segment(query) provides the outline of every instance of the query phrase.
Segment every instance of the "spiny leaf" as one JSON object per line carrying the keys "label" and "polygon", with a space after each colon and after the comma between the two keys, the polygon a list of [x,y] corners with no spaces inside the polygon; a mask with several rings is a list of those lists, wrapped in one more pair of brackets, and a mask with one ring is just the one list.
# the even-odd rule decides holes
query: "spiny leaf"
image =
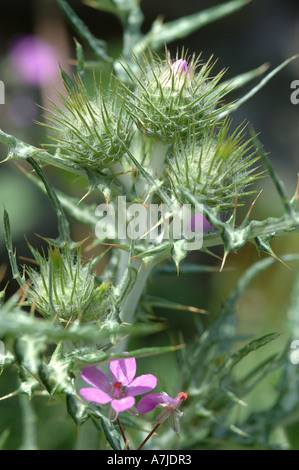
{"label": "spiny leaf", "polygon": [[295,213],[294,208],[289,199],[287,195],[286,189],[284,184],[277,174],[271,161],[266,153],[263,148],[257,136],[252,132],[253,140],[256,146],[266,168],[274,184],[279,195],[286,212],[292,218]]}
{"label": "spiny leaf", "polygon": [[5,208],[4,209],[4,228],[5,242],[11,267],[13,278],[14,279],[16,279],[19,285],[22,286],[25,284],[25,279],[21,276],[17,265],[16,256],[13,249],[12,238],[10,226],[10,223],[8,214]]}
{"label": "spiny leaf", "polygon": [[86,405],[79,400],[75,395],[71,394],[67,394],[66,396],[66,400],[67,410],[70,415],[76,424],[81,426],[89,417],[89,414],[87,409],[87,405]]}
{"label": "spiny leaf", "polygon": [[297,58],[298,58],[298,55],[295,55],[286,60],[270,72],[253,88],[246,94],[241,98],[232,104],[228,106],[228,107],[223,113],[219,114],[218,119],[220,120],[224,118],[228,114],[236,110],[243,104],[251,98],[267,84],[273,77],[291,62]]}
{"label": "spiny leaf", "polygon": [[253,340],[247,344],[242,348],[234,353],[230,358],[225,366],[225,368],[232,368],[250,353],[271,342],[276,339],[280,336],[278,333],[270,333],[272,334],[263,335],[265,336]]}
{"label": "spiny leaf", "polygon": [[[111,425],[111,424],[110,420],[97,409],[96,409],[94,405],[89,404],[89,407],[93,416],[94,416],[98,419],[100,419],[101,425],[104,432],[106,438],[113,450],[122,450],[120,434],[119,436],[118,432]],[[101,429],[97,421],[93,419],[93,421],[95,425],[99,430]]]}
{"label": "spiny leaf", "polygon": [[185,305],[162,298],[154,296],[146,296],[144,303],[145,307],[148,308],[157,307],[169,309],[176,310],[188,311],[194,313],[199,313],[206,314],[207,312],[206,310],[200,309],[196,307]]}
{"label": "spiny leaf", "polygon": [[123,352],[118,353],[116,352],[106,352],[94,349],[86,349],[75,351],[68,356],[73,360],[75,368],[79,368],[87,364],[96,364],[108,362],[118,359],[122,359],[130,357],[140,358],[143,357],[149,357],[163,354],[167,353],[174,352],[184,347],[184,345],[178,345],[174,346],[163,346],[147,347],[134,350],[125,353]]}
{"label": "spiny leaf", "polygon": [[238,10],[249,2],[246,0],[233,0],[213,7],[203,11],[198,12],[188,16],[183,17],[177,20],[164,24],[160,21],[155,22],[153,27],[145,37],[141,43],[134,48],[135,53],[141,49],[144,49],[148,46],[155,50],[156,50],[168,43],[177,39],[185,37],[204,26],[210,23],[220,19]]}
{"label": "spiny leaf", "polygon": [[62,10],[65,15],[67,19],[75,30],[80,36],[85,41],[97,58],[105,62],[111,62],[114,60],[106,53],[107,45],[105,41],[95,38],[85,24],[77,15],[74,10],[70,7],[66,1],[62,0],[57,0],[58,4]]}
{"label": "spiny leaf", "polygon": [[[113,329],[109,330],[105,328],[101,329],[98,325],[84,325],[76,323],[72,323],[65,329],[60,325],[48,320],[36,318],[29,315],[24,311],[17,309],[8,311],[7,313],[3,307],[0,310],[0,338],[8,334],[17,337],[24,334],[44,336],[48,343],[64,340],[82,340],[88,343],[97,342],[97,343],[106,342],[112,334],[117,335],[141,335],[156,331],[161,330],[161,325],[156,324],[154,325],[144,324],[128,326],[123,326],[115,325]],[[12,314],[14,320],[12,323],[10,314]]]}
{"label": "spiny leaf", "polygon": [[[190,263],[185,262],[180,265],[180,275],[189,274],[194,274],[219,271],[217,270],[219,269],[213,266],[202,265]],[[172,263],[166,263],[156,268],[153,274],[154,276],[165,275],[173,276],[177,276],[177,270],[176,266]]]}

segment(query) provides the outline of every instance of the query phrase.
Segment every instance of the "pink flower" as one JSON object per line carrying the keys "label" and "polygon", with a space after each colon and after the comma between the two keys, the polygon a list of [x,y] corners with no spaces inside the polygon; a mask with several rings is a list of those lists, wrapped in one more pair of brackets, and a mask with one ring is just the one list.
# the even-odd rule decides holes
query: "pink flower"
{"label": "pink flower", "polygon": [[136,370],[136,361],[134,357],[130,358],[115,360],[110,363],[110,370],[111,380],[102,372],[93,366],[89,367],[83,369],[81,375],[84,381],[93,386],[92,388],[81,388],[79,392],[82,397],[89,401],[102,405],[111,403],[110,414],[110,420],[113,421],[117,418],[118,413],[131,409],[135,403],[135,396],[149,392],[156,387],[157,381],[156,377],[151,374],[145,374],[135,378]]}
{"label": "pink flower", "polygon": [[141,399],[137,406],[138,411],[141,415],[149,412],[156,408],[162,409],[162,412],[157,416],[156,421],[159,425],[163,422],[168,418],[170,419],[170,424],[173,430],[178,434],[180,430],[180,426],[179,419],[183,414],[178,408],[182,402],[186,400],[188,397],[187,393],[183,392],[179,393],[176,398],[171,398],[167,393],[164,392],[160,393],[151,393]]}
{"label": "pink flower", "polygon": [[200,213],[195,213],[192,217],[189,223],[186,228],[187,232],[195,231],[197,232],[201,230],[204,232],[212,230],[216,230],[216,227],[209,222],[204,215]]}
{"label": "pink flower", "polygon": [[188,65],[187,61],[183,59],[179,59],[174,62],[171,67],[172,70],[174,75],[178,75],[182,73],[185,75],[187,74],[188,70]]}
{"label": "pink flower", "polygon": [[59,70],[58,65],[59,59],[57,51],[48,42],[37,36],[30,35],[20,38],[12,44],[9,55],[13,68],[22,79],[27,83],[31,85],[40,86],[47,85],[53,81]]}

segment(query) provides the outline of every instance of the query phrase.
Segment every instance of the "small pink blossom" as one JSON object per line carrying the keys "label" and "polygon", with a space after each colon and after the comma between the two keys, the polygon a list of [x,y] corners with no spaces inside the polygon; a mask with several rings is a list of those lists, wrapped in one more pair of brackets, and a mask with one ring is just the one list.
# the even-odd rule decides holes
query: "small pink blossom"
{"label": "small pink blossom", "polygon": [[59,59],[58,54],[55,48],[45,40],[37,36],[29,35],[20,38],[12,43],[9,53],[10,60],[15,71],[26,83],[36,86],[43,86],[52,83],[58,72],[58,65]]}
{"label": "small pink blossom", "polygon": [[192,216],[192,217],[190,221],[186,227],[186,231],[189,232],[193,231],[197,232],[201,231],[205,232],[207,231],[216,230],[216,227],[209,222],[205,216],[201,213],[197,213]]}
{"label": "small pink blossom", "polygon": [[102,371],[93,366],[82,369],[81,376],[84,381],[93,386],[88,388],[81,388],[79,392],[82,397],[89,401],[102,405],[110,403],[110,420],[113,421],[117,418],[119,412],[129,410],[134,407],[135,401],[134,397],[148,392],[155,388],[157,383],[156,377],[151,374],[145,374],[135,378],[136,372],[136,359],[132,357],[130,358],[115,360],[110,363],[110,371],[111,381]]}
{"label": "small pink blossom", "polygon": [[180,426],[179,419],[183,414],[178,408],[188,397],[187,393],[183,392],[179,393],[176,398],[171,398],[167,393],[164,392],[160,393],[151,393],[141,399],[137,406],[138,411],[141,415],[149,412],[156,408],[162,409],[162,412],[157,416],[156,421],[159,425],[163,422],[169,417],[171,428],[178,434],[180,430]]}
{"label": "small pink blossom", "polygon": [[172,70],[174,75],[178,75],[182,73],[185,75],[187,74],[188,70],[188,65],[187,61],[183,59],[179,59],[174,62],[171,67]]}

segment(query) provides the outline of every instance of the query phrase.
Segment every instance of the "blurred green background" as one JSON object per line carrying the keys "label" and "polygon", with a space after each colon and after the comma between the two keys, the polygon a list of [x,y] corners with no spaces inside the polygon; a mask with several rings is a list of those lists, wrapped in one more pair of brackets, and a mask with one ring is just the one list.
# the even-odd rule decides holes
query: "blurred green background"
{"label": "blurred green background", "polygon": [[[14,0],[10,2],[1,2],[0,29],[0,78],[5,84],[5,104],[0,105],[0,128],[36,146],[48,139],[42,127],[33,124],[33,120],[42,120],[42,110],[35,105],[48,106],[48,98],[56,99],[55,89],[63,90],[58,65],[70,73],[74,70],[71,59],[75,58],[74,33],[66,23],[54,0]],[[213,54],[218,60],[215,71],[228,67],[226,79],[269,62],[274,67],[299,51],[299,6],[297,0],[254,0],[239,12],[206,27],[183,40],[169,45],[170,52],[174,53],[183,46],[207,59]],[[299,58],[281,72],[257,95],[234,114],[233,119],[237,125],[245,119],[252,123],[290,195],[295,191],[299,166],[299,106],[290,104],[291,82],[299,78]],[[174,301],[208,310],[210,318],[216,315],[221,304],[246,268],[260,258],[253,245],[248,244],[237,253],[229,256],[224,271],[219,273],[219,260],[200,253],[189,254],[188,261],[215,266],[213,273],[175,277],[154,277],[149,284],[149,293]],[[275,265],[257,277],[240,301],[238,316],[238,329],[241,334],[260,335],[276,331],[282,333],[281,338],[250,360],[257,361],[265,354],[283,347],[288,333],[286,320],[290,301],[290,293],[297,266],[294,262],[290,270],[281,264]],[[30,256],[24,236],[37,248],[43,246],[43,241],[35,235],[53,237],[57,235],[56,218],[49,202],[27,179],[13,161],[0,165],[0,197],[1,207],[5,206],[10,216],[14,243],[19,258]],[[44,398],[37,398],[34,402],[39,420],[34,425],[38,428],[39,447],[43,449],[72,448],[77,439],[77,429],[67,414],[65,407]],[[36,34],[49,44],[57,58],[56,70],[38,84],[29,83],[15,67],[12,58],[13,47],[19,37]],[[121,49],[122,31],[120,25],[113,15],[94,10],[78,1],[70,0],[70,4],[89,27],[95,36],[108,41],[110,55],[117,57]],[[169,21],[224,2],[212,0],[186,1],[142,0],[141,5],[145,17],[144,31],[148,30],[153,20],[160,15]],[[22,398],[11,398],[0,403],[0,437],[6,440],[5,448],[15,449],[20,447],[22,440],[20,417]],[[282,214],[283,209],[270,179],[266,178],[259,182],[257,189],[264,189],[252,211],[252,218],[261,219]],[[172,370],[171,379],[167,378],[168,394],[177,393],[174,357],[166,355],[156,360],[150,358],[138,361],[138,373],[149,370],[157,375],[163,385],[167,371]],[[169,340],[180,330],[185,340],[191,339],[194,331],[193,313],[155,309],[155,314],[170,319]],[[85,182],[63,171],[48,167],[45,171],[55,187],[62,189],[67,193],[81,198],[85,192]],[[269,380],[249,398],[250,410],[266,406],[275,395],[276,376]],[[275,239],[272,246],[277,255],[299,252],[298,234]],[[2,216],[0,222],[0,269],[6,266],[6,273],[2,276],[1,289],[10,278],[10,270],[4,246]],[[0,378],[0,397],[16,389],[16,377],[12,371],[6,370]],[[81,240],[90,234],[79,224],[71,221],[74,240]],[[143,344],[164,344],[164,337],[143,337]],[[17,289],[16,284],[10,280],[7,290],[8,297]],[[0,143],[0,158],[5,159],[7,149]],[[213,251],[221,257],[223,248],[217,247]],[[89,52],[85,50],[86,57],[92,59]],[[21,163],[23,168],[30,170],[28,165]],[[203,323],[210,321],[206,316]]]}

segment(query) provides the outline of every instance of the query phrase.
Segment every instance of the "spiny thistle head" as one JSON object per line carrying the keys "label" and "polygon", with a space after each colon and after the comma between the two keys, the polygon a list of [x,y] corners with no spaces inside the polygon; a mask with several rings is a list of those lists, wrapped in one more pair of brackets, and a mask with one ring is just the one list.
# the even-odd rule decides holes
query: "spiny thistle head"
{"label": "spiny thistle head", "polygon": [[51,317],[63,322],[79,320],[81,322],[94,322],[97,320],[101,321],[105,309],[104,305],[106,296],[109,286],[104,283],[97,287],[96,284],[95,275],[92,270],[90,263],[82,264],[80,249],[75,253],[71,252],[69,248],[64,248],[62,252],[57,248],[48,247],[48,256],[42,255],[35,250],[29,245],[32,253],[38,265],[38,271],[26,266],[26,272],[31,281],[27,295],[28,299],[38,312],[47,318]]}
{"label": "spiny thistle head", "polygon": [[160,140],[165,143],[170,143],[176,133],[183,137],[189,134],[191,124],[196,135],[200,136],[207,122],[211,122],[216,119],[220,112],[217,106],[227,92],[226,87],[218,87],[218,83],[223,76],[224,70],[213,77],[209,76],[214,65],[211,58],[205,64],[199,62],[199,57],[193,56],[189,58],[183,52],[181,58],[172,61],[166,51],[166,59],[154,58],[150,53],[149,58],[145,58],[142,65],[136,57],[135,60],[140,74],[135,73],[129,65],[123,67],[137,89],[131,91],[123,85],[128,92],[126,103],[127,110],[145,135]]}
{"label": "spiny thistle head", "polygon": [[52,102],[54,111],[48,110],[50,114],[49,120],[53,125],[43,125],[53,130],[55,134],[54,139],[58,144],[46,146],[62,149],[64,158],[81,167],[88,170],[102,170],[121,159],[125,152],[124,144],[128,146],[132,138],[132,123],[117,95],[115,87],[111,82],[106,94],[103,90],[102,85],[95,87],[94,96],[90,98],[84,85],[80,78],[76,78],[72,86],[64,82],[69,96],[59,95],[63,108]]}
{"label": "spiny thistle head", "polygon": [[219,207],[219,211],[223,213],[231,209],[234,205],[236,199],[252,193],[247,191],[247,187],[260,177],[260,174],[252,174],[255,169],[253,164],[260,158],[256,154],[256,149],[252,147],[252,138],[244,139],[244,127],[240,126],[229,135],[230,121],[224,120],[218,129],[216,125],[207,129],[199,142],[192,136],[183,143],[179,137],[169,155],[168,161],[169,167],[169,177],[173,193],[180,204],[187,202],[180,191],[180,186],[209,205]]}

